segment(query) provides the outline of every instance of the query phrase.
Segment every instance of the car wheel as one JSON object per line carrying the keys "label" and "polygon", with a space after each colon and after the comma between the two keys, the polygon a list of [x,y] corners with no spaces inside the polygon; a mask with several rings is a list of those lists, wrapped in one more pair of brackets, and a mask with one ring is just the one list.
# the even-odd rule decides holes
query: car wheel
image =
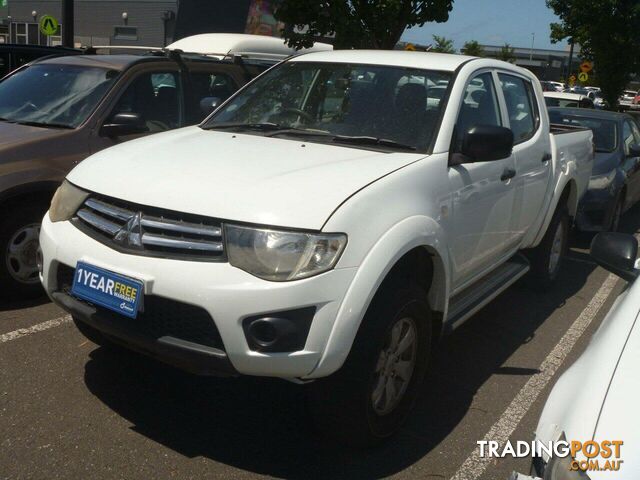
{"label": "car wheel", "polygon": [[0,282],[3,286],[1,295],[8,298],[31,298],[41,295],[43,291],[40,282],[37,261],[37,252],[39,245],[39,236],[42,219],[46,211],[46,207],[34,204],[21,207],[8,212],[0,222],[0,251],[2,255],[0,262]]}
{"label": "car wheel", "polygon": [[528,276],[529,284],[532,288],[543,291],[552,287],[560,271],[563,259],[567,251],[569,234],[569,217],[567,208],[563,205],[558,207],[541,242],[537,247],[526,252],[531,264],[530,272]]}
{"label": "car wheel", "polygon": [[319,430],[332,439],[347,445],[359,448],[371,446],[381,442],[395,433],[405,420],[415,400],[426,369],[431,347],[431,316],[424,292],[416,287],[401,287],[391,284],[383,287],[369,308],[344,366],[330,377],[313,382],[308,388],[309,407]]}

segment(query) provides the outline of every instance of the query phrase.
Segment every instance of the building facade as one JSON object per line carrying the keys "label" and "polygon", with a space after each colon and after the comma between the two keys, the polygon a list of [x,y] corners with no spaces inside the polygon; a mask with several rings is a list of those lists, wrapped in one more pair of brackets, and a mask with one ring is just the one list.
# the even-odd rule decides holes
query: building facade
{"label": "building facade", "polygon": [[[76,46],[117,45],[151,46],[159,47],[183,37],[199,33],[221,32],[230,33],[253,33],[267,35],[279,35],[280,25],[273,19],[272,0],[75,0],[74,38]],[[61,43],[62,17],[62,0],[6,0],[7,6],[0,1],[0,43],[36,44],[41,45],[57,45]],[[51,15],[57,19],[61,28],[55,35],[45,36],[40,32],[39,22],[43,15]]]}

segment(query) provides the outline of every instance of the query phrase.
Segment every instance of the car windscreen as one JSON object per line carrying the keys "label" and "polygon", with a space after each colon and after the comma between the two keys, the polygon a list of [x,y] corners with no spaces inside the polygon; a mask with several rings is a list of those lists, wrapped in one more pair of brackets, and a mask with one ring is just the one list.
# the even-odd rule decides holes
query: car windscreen
{"label": "car windscreen", "polygon": [[20,71],[0,82],[0,117],[4,121],[50,127],[75,128],[84,122],[109,89],[118,75],[118,71],[103,68],[48,64],[37,64]]}
{"label": "car windscreen", "polygon": [[592,130],[595,147],[596,152],[611,152],[615,150],[617,146],[617,121],[592,117],[565,114],[557,111],[550,111],[549,115],[551,123],[563,125],[568,125],[584,127]]}
{"label": "car windscreen", "polygon": [[428,149],[438,129],[441,111],[444,107],[452,73],[400,67],[335,63],[288,62],[266,73],[240,92],[203,124],[201,128],[235,130],[254,134],[304,136],[306,141],[324,143],[338,142],[364,148],[396,149],[424,151]]}

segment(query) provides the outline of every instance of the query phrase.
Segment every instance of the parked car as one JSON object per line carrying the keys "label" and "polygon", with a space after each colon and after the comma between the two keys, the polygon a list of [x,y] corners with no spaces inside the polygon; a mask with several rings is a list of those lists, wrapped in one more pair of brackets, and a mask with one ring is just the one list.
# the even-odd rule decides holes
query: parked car
{"label": "parked car", "polygon": [[[55,190],[72,167],[91,154],[113,145],[150,134],[196,124],[240,87],[270,66],[296,52],[279,39],[249,35],[207,34],[181,40],[164,50],[150,55],[77,55],[44,59],[19,69],[0,82],[0,280],[3,287],[1,296],[29,296],[42,294],[35,257],[40,222]],[[322,44],[313,48],[320,49],[332,48]]]}
{"label": "parked car", "polygon": [[554,83],[556,82],[544,81],[540,81],[541,86],[543,91],[546,92],[557,92],[558,90],[558,86]]}
{"label": "parked car", "polygon": [[561,82],[553,81],[549,81],[549,83],[555,86],[556,90],[556,91],[561,92],[566,88],[566,84],[565,84]]}
{"label": "parked car", "polygon": [[[432,341],[453,330],[528,271],[536,286],[550,286],[557,277],[578,201],[587,187],[593,161],[592,131],[577,126],[551,131],[539,83],[530,71],[499,60],[420,52],[347,50],[305,54],[285,61],[245,86],[201,125],[130,142],[98,153],[75,168],[57,192],[40,231],[42,279],[51,300],[72,314],[80,331],[98,343],[116,342],[197,374],[256,375],[309,383],[310,407],[322,429],[343,441],[360,445],[375,443],[393,434],[408,414],[426,370]],[[443,101],[429,101],[429,87],[447,81],[449,87]]]}
{"label": "parked car", "polygon": [[85,53],[84,49],[79,49],[60,47],[54,47],[30,45],[6,44],[0,44],[0,79],[12,71],[34,60],[44,57],[51,57],[69,55],[79,55]]}
{"label": "parked car", "polygon": [[588,98],[592,100],[594,105],[594,108],[599,109],[608,109],[608,102],[604,98],[600,90],[590,90],[588,94],[587,93]]}
{"label": "parked car", "polygon": [[595,155],[593,170],[588,189],[579,206],[576,221],[577,228],[584,231],[617,230],[622,214],[640,200],[640,129],[631,116],[619,113],[580,109],[550,108],[549,113],[551,122],[560,125],[578,125],[592,129],[594,133]]}
{"label": "parked car", "polygon": [[544,92],[544,97],[547,107],[579,108],[594,108],[594,102],[586,95],[576,93],[560,92]]}
{"label": "parked car", "polygon": [[630,108],[632,110],[640,110],[640,89],[635,95],[631,105]]}
{"label": "parked car", "polygon": [[632,108],[633,102],[637,95],[635,91],[631,90],[625,90],[618,100],[618,106],[620,111],[624,111]]}
{"label": "parked car", "polygon": [[[544,445],[559,440],[584,442],[621,441],[620,456],[613,454],[606,458],[602,454],[588,460],[582,451],[575,457],[554,457],[544,454],[533,461],[532,472],[536,478],[578,480],[603,480],[613,478],[617,480],[634,480],[640,477],[640,416],[636,414],[637,402],[637,393],[640,389],[640,379],[637,373],[640,366],[640,325],[637,321],[640,304],[640,283],[636,280],[640,273],[637,262],[638,244],[634,236],[617,233],[600,233],[594,238],[591,248],[591,255],[598,264],[630,283],[619,296],[581,356],[558,380],[549,395],[536,429],[535,438]],[[587,472],[571,469],[573,460],[581,463],[586,460],[599,461],[600,470],[594,468]],[[622,461],[618,470],[605,470],[606,461]],[[535,477],[521,475],[516,477],[520,480],[531,479]]]}

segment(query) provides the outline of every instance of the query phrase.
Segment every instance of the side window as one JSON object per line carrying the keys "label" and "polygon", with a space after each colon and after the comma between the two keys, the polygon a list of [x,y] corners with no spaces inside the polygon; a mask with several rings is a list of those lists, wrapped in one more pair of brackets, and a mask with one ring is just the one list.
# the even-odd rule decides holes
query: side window
{"label": "side window", "polygon": [[467,86],[463,96],[463,103],[461,107],[456,125],[456,138],[454,147],[455,151],[459,151],[464,134],[470,130],[474,126],[481,125],[502,126],[500,111],[492,75],[489,71],[479,75],[472,79]]}
{"label": "side window", "polygon": [[154,72],[140,74],[127,88],[120,98],[116,106],[112,112],[112,116],[121,113],[136,113],[142,118],[150,133],[168,130],[180,127],[182,123],[180,78],[177,72]]}
{"label": "side window", "polygon": [[10,58],[8,53],[2,53],[4,54],[0,54],[0,78],[9,73],[10,69]]}
{"label": "side window", "polygon": [[539,117],[533,88],[530,82],[519,77],[500,73],[499,77],[505,100],[510,123],[510,127],[513,132],[515,144],[525,141],[532,137],[538,127]]}
{"label": "side window", "polygon": [[229,98],[238,88],[235,82],[228,75],[221,73],[199,72],[192,72],[190,76],[192,82],[193,94],[195,101],[199,103],[203,99],[209,97],[219,98],[221,102]]}
{"label": "side window", "polygon": [[635,141],[636,144],[640,145],[640,128],[636,123],[632,122],[631,121],[631,126]]}

